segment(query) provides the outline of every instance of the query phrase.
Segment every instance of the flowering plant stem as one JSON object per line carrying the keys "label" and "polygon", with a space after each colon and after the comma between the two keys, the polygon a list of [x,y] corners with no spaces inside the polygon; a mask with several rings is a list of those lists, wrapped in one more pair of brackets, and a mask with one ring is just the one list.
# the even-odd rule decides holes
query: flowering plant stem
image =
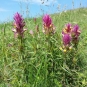
{"label": "flowering plant stem", "polygon": [[[63,59],[64,57],[63,62],[63,68],[65,69],[66,64],[66,60],[67,56],[65,52],[64,55]],[[62,82],[63,86],[65,86],[66,80],[66,71],[64,71],[63,78],[63,84]]]}
{"label": "flowering plant stem", "polygon": [[[54,60],[52,55],[53,55],[53,50],[52,47],[53,45],[52,45],[51,37],[53,37],[49,34],[47,35],[46,40],[47,41],[47,51],[48,51],[47,58],[48,59],[47,61],[47,64],[50,64],[47,66],[47,70],[48,70],[48,77],[50,77],[52,79],[50,80],[52,85],[54,84],[54,76],[53,75],[54,74]],[[49,66],[51,66],[51,70],[49,70]],[[51,59],[49,59],[51,57]],[[48,61],[49,60],[49,61]]]}

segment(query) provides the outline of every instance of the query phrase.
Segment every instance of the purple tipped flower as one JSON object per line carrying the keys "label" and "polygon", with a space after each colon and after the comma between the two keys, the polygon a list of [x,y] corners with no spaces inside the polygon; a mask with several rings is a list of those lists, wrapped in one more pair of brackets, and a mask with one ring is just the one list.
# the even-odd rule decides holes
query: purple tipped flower
{"label": "purple tipped flower", "polygon": [[50,16],[47,14],[45,15],[44,15],[42,19],[43,21],[43,31],[45,34],[54,33],[55,33],[55,29],[53,23],[52,25],[52,20]]}
{"label": "purple tipped flower", "polygon": [[27,30],[22,28],[26,25],[25,24],[24,20],[21,15],[17,12],[14,16],[14,21],[13,26],[14,24],[15,29],[13,29],[13,30],[15,37],[20,36],[18,37],[23,37],[24,31]]}
{"label": "purple tipped flower", "polygon": [[79,36],[81,32],[78,25],[75,25],[73,28],[71,33],[72,37],[72,42],[75,44],[77,44],[79,40]]}
{"label": "purple tipped flower", "polygon": [[20,28],[20,29],[24,27],[25,25],[23,17],[22,19],[22,14],[21,16],[18,12],[14,15],[14,22],[15,20],[14,25],[17,27],[15,28]]}
{"label": "purple tipped flower", "polygon": [[66,34],[66,33],[70,34],[71,32],[72,27],[70,23],[68,23],[67,25],[66,23],[64,30],[63,28],[62,34]]}
{"label": "purple tipped flower", "polygon": [[47,14],[43,16],[43,22],[46,27],[50,27],[51,23],[52,25],[52,20],[50,16]]}
{"label": "purple tipped flower", "polygon": [[81,32],[78,25],[75,25],[72,30],[72,36],[78,37],[79,36]]}
{"label": "purple tipped flower", "polygon": [[64,34],[63,37],[63,42],[64,46],[69,46],[71,41],[71,36],[68,34]]}

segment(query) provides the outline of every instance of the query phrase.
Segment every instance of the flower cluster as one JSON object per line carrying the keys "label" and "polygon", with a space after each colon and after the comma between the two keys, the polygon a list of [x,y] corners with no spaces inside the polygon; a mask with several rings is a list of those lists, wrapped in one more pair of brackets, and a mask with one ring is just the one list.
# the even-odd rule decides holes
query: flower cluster
{"label": "flower cluster", "polygon": [[25,24],[24,20],[21,15],[17,12],[14,16],[14,21],[13,25],[15,28],[11,30],[14,32],[14,36],[16,37],[23,38],[24,34],[24,31],[27,30],[22,28],[26,25]]}
{"label": "flower cluster", "polygon": [[[77,45],[79,41],[79,36],[81,32],[78,25],[77,24],[73,26],[71,26],[73,25],[69,23],[67,24],[66,24],[62,31],[62,35],[63,47],[64,51],[66,49],[71,49],[72,46],[77,47]],[[14,23],[13,24],[15,28],[13,30],[15,38],[16,37],[18,37],[23,38],[24,34],[24,33],[26,29],[23,29],[25,25],[24,19],[23,19],[21,15],[17,12],[14,16]],[[45,14],[42,19],[43,23],[43,32],[46,34],[54,34],[55,32],[55,28],[52,22],[52,21],[51,17],[47,14]],[[39,32],[39,25],[37,25],[36,28],[36,32]],[[32,35],[35,33],[31,30],[30,33]],[[34,18],[35,23],[36,25],[36,18]]]}
{"label": "flower cluster", "polygon": [[68,50],[66,49],[71,49],[71,45],[73,44],[73,46],[77,46],[79,40],[79,36],[81,32],[78,25],[77,24],[73,26],[69,23],[67,24],[66,24],[62,31],[62,35],[63,47],[64,51],[65,49]]}
{"label": "flower cluster", "polygon": [[55,33],[55,29],[53,24],[52,21],[51,17],[47,14],[45,15],[44,15],[42,19],[43,21],[43,31],[45,34],[54,33]]}

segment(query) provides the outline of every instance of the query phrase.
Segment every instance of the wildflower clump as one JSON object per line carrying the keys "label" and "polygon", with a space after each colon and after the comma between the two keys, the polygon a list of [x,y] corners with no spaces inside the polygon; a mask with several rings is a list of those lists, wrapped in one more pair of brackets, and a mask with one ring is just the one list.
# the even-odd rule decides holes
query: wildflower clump
{"label": "wildflower clump", "polygon": [[61,49],[65,52],[73,47],[77,48],[77,47],[79,40],[79,36],[81,32],[78,25],[77,24],[73,26],[71,26],[73,25],[69,23],[67,24],[66,24],[62,31],[62,35],[63,47]]}
{"label": "wildflower clump", "polygon": [[43,21],[43,33],[48,34],[53,33],[54,35],[55,31],[55,28],[52,22],[52,21],[51,17],[47,14],[45,15],[44,15],[42,19]]}

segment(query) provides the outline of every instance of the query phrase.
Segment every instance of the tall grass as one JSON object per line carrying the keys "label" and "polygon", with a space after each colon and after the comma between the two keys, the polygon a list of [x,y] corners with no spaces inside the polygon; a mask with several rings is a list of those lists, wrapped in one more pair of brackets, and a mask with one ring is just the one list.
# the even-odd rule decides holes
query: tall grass
{"label": "tall grass", "polygon": [[[86,35],[87,29],[86,31],[87,25],[86,23],[87,19],[87,8],[79,8],[81,9],[70,10],[66,12],[62,12],[61,14],[55,14],[51,15],[55,28],[56,26],[56,30],[55,34],[49,36],[43,33],[42,30],[43,25],[42,24],[42,17],[36,19],[36,23],[33,19],[25,19],[26,26],[24,27],[28,29],[27,30],[24,34],[23,43],[23,52],[21,53],[19,49],[20,47],[20,41],[17,37],[15,40],[12,30],[13,27],[11,23],[0,24],[0,40],[1,38],[0,48],[1,52],[0,53],[0,87],[86,87],[87,85],[87,62],[86,58],[87,54],[87,48],[86,43],[87,45]],[[65,53],[64,52],[60,50],[60,48],[62,45],[62,37],[61,33],[64,26],[66,23],[78,24],[81,30],[81,34],[77,50],[73,49]],[[34,31],[33,32],[33,34],[30,33],[30,30]],[[36,27],[38,24],[38,33]],[[66,64],[65,62],[66,60]]]}

